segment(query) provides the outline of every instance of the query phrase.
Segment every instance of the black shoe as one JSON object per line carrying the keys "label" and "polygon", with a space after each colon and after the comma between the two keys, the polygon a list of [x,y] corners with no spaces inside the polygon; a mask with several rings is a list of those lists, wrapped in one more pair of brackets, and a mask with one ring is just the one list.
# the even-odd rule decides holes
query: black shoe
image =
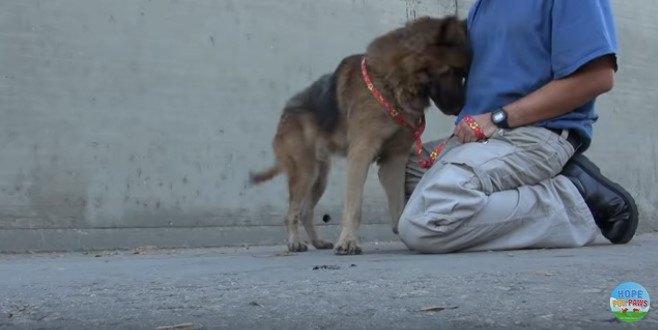
{"label": "black shoe", "polygon": [[601,174],[600,169],[582,154],[575,155],[564,167],[562,174],[571,180],[583,197],[603,235],[614,244],[624,244],[630,241],[634,235],[638,224],[638,210],[634,200],[627,191]]}

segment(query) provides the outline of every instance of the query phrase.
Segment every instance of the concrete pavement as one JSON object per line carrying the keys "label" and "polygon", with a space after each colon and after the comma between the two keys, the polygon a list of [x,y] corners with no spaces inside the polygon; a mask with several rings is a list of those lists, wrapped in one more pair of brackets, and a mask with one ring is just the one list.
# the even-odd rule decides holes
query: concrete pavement
{"label": "concrete pavement", "polygon": [[288,254],[283,246],[180,250],[151,250],[147,249],[81,254],[0,255],[0,329],[165,329],[175,326],[184,329],[516,329],[524,328],[543,329],[658,329],[658,318],[654,309],[639,323],[624,324],[617,321],[608,306],[611,291],[621,282],[632,281],[643,284],[653,297],[658,297],[658,234],[643,234],[626,246],[600,245],[578,249],[534,250],[433,255],[419,255],[409,252],[398,242],[364,244],[364,256],[336,257],[330,250]]}

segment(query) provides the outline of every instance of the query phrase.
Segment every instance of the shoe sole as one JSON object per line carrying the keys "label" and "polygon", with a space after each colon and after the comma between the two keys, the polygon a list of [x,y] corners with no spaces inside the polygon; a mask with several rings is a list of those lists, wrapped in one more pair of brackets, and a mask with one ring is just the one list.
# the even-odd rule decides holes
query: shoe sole
{"label": "shoe sole", "polygon": [[634,237],[639,221],[639,214],[637,206],[631,195],[622,187],[618,184],[610,180],[603,176],[599,168],[584,155],[578,154],[571,159],[577,164],[588,174],[595,178],[605,186],[621,194],[623,199],[631,209],[631,215],[629,227],[627,231],[622,237],[611,242],[615,244],[626,244]]}

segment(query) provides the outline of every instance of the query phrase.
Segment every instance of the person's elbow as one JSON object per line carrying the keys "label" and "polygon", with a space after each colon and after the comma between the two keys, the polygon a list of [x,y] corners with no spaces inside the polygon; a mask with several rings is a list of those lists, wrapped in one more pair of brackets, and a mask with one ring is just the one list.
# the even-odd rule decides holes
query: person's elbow
{"label": "person's elbow", "polygon": [[603,68],[597,72],[596,83],[595,89],[598,95],[606,93],[612,90],[614,86],[615,80],[615,72],[613,68]]}
{"label": "person's elbow", "polygon": [[583,68],[584,78],[591,87],[593,92],[597,96],[606,93],[612,90],[615,82],[616,64],[614,57],[610,56],[603,56],[591,62]]}

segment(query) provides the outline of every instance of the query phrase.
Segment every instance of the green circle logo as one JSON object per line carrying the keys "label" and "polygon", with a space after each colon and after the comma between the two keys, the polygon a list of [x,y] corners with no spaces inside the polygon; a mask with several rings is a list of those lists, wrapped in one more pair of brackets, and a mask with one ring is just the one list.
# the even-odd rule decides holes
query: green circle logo
{"label": "green circle logo", "polygon": [[650,308],[650,299],[649,294],[643,286],[637,283],[631,282],[625,282],[615,288],[610,297],[610,308],[619,320],[626,322],[636,322],[642,319],[648,312]]}

